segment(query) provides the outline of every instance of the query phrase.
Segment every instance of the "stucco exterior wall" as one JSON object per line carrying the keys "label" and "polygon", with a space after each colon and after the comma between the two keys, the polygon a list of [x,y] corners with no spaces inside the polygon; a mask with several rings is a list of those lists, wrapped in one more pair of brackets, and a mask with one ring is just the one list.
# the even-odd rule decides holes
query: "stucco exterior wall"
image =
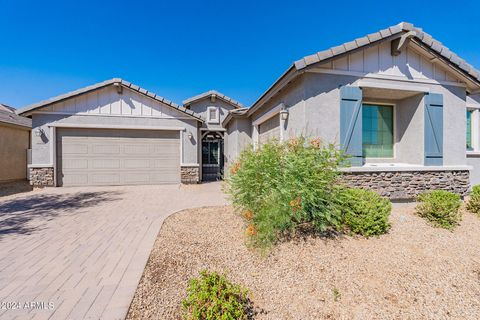
{"label": "stucco exterior wall", "polygon": [[245,118],[233,118],[228,124],[224,142],[225,168],[228,168],[237,158],[242,150],[252,144],[251,131],[252,126],[250,120]]}
{"label": "stucco exterior wall", "polygon": [[402,163],[406,163],[419,165],[423,165],[424,161],[424,105],[425,103],[423,94],[419,94],[399,101],[397,103],[394,117],[396,118],[395,123],[395,162]]}
{"label": "stucco exterior wall", "polygon": [[[213,130],[223,129],[221,124],[227,115],[229,111],[235,109],[233,106],[217,98],[216,98],[215,102],[211,102],[209,97],[195,102],[190,105],[190,109],[202,117],[205,121],[202,127],[207,128]],[[208,123],[208,107],[213,107],[218,108],[219,112],[219,123]]]}
{"label": "stucco exterior wall", "polygon": [[27,149],[29,149],[29,130],[14,126],[0,124],[0,155],[2,155],[0,158],[0,182],[4,182],[8,181],[26,179],[27,169]]}
{"label": "stucco exterior wall", "polygon": [[471,186],[475,185],[480,184],[480,154],[477,154],[473,155],[468,155],[467,158],[467,165],[471,166],[473,168],[470,172],[470,180]]}
{"label": "stucco exterior wall", "polygon": [[[183,146],[182,163],[191,164],[198,164],[198,155],[197,150],[198,138],[197,121],[194,119],[156,118],[138,117],[121,117],[105,116],[83,115],[72,115],[52,114],[43,113],[41,114],[32,114],[32,165],[53,165],[53,160],[51,157],[51,145],[52,141],[50,125],[81,125],[116,126],[124,128],[141,126],[154,127],[177,127],[186,128],[183,132]],[[37,137],[35,134],[36,129],[42,129],[45,134],[41,137]],[[192,139],[188,139],[188,132],[192,133]]]}

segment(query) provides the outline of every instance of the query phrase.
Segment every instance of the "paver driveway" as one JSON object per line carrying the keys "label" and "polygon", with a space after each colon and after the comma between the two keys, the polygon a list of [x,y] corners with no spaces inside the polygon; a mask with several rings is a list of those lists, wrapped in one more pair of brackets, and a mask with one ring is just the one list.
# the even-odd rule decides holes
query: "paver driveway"
{"label": "paver driveway", "polygon": [[[177,211],[187,208],[227,204],[221,190],[220,182],[189,186],[143,186],[75,188],[54,188],[31,192],[23,195],[0,199],[0,304],[0,319],[124,319],[158,232],[165,217]],[[35,304],[24,306],[27,301]],[[22,310],[10,310],[18,306]]]}

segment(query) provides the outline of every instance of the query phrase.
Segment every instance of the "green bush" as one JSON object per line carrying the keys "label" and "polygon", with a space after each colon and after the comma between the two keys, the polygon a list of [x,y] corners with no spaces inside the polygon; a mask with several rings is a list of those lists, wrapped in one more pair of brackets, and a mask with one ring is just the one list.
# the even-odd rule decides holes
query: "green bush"
{"label": "green bush", "polygon": [[367,237],[375,235],[380,235],[385,233],[390,229],[389,218],[392,208],[390,200],[383,198],[373,191],[355,188],[344,188],[338,199],[339,209],[342,214],[344,226],[354,233],[363,235]]}
{"label": "green bush", "polygon": [[467,210],[473,213],[480,214],[480,185],[477,185],[473,186],[472,191],[470,194],[470,198],[468,202],[467,203]]}
{"label": "green bush", "polygon": [[416,213],[421,217],[427,219],[433,226],[452,230],[461,220],[460,208],[462,203],[459,195],[443,190],[437,190],[421,194],[418,198],[419,203],[416,207]]}
{"label": "green bush", "polygon": [[333,145],[322,146],[318,139],[307,141],[303,136],[283,143],[275,141],[268,142],[256,150],[248,149],[242,152],[238,160],[230,169],[230,174],[226,180],[226,191],[231,197],[233,205],[237,208],[244,211],[244,216],[250,221],[246,232],[250,237],[251,243],[260,248],[268,248],[284,233],[292,232],[301,225],[309,224],[319,231],[324,231],[330,227],[338,227],[341,221],[341,217],[335,213],[334,204],[336,187],[335,183],[340,174],[338,167],[345,159],[342,153]]}
{"label": "green bush", "polygon": [[189,320],[230,320],[237,319],[241,320],[248,319],[249,312],[251,305],[248,295],[248,291],[240,286],[232,283],[227,279],[225,275],[221,275],[215,272],[209,272],[205,270],[200,272],[200,277],[191,279],[187,291],[187,297],[182,303],[184,313],[182,319]]}

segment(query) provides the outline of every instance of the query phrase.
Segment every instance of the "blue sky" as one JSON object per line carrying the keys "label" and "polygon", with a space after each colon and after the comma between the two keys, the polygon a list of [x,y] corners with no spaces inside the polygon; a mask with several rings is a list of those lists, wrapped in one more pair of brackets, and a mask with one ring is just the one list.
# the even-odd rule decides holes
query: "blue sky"
{"label": "blue sky", "polygon": [[115,77],[121,77],[178,103],[186,98],[211,89],[216,89],[247,105],[253,102],[295,61],[305,56],[404,21],[409,21],[421,27],[473,65],[480,69],[480,2],[460,1],[454,6],[441,5],[441,1],[289,1],[144,1],[140,0],[132,1],[44,1],[0,0],[0,102],[20,107],[88,85]]}

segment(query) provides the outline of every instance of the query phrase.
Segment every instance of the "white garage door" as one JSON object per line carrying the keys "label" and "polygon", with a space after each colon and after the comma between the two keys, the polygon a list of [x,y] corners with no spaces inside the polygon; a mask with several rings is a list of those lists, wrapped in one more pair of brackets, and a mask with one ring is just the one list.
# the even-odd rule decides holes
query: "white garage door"
{"label": "white garage door", "polygon": [[276,115],[259,125],[259,144],[263,144],[270,140],[275,139],[279,140],[280,138],[280,120],[279,115]]}
{"label": "white garage door", "polygon": [[129,130],[90,129],[72,129],[58,128],[57,133],[57,183],[61,186],[117,185],[152,184],[171,184],[180,182],[180,154],[179,131]]}

